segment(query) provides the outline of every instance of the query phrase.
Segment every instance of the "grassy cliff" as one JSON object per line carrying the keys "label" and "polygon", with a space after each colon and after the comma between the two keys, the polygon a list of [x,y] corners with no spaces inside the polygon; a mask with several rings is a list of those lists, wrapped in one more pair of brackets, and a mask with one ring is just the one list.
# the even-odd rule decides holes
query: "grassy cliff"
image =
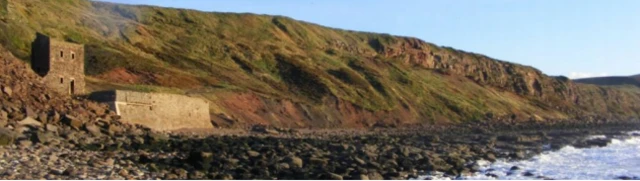
{"label": "grassy cliff", "polygon": [[215,124],[223,126],[244,125],[259,123],[296,127],[356,127],[380,124],[391,125],[406,124],[476,122],[498,120],[521,120],[570,119],[579,117],[602,116],[619,119],[640,117],[640,95],[634,88],[624,89],[577,84],[563,77],[549,77],[534,68],[498,60],[485,56],[436,45],[414,38],[334,29],[285,17],[249,14],[215,13],[147,6],[135,6],[80,0],[58,0],[44,1],[34,0],[0,1],[5,11],[0,13],[0,42],[16,56],[29,61],[30,43],[39,31],[54,38],[84,44],[86,48],[86,72],[90,90],[110,89],[114,88],[178,93],[202,97],[211,101]]}

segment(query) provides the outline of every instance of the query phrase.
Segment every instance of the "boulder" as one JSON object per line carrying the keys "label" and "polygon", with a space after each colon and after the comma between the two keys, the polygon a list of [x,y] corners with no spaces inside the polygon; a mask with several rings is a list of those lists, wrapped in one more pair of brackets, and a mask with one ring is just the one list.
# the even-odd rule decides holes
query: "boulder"
{"label": "boulder", "polygon": [[51,123],[56,123],[60,121],[60,114],[58,112],[54,111],[53,111],[52,115],[47,118],[50,120],[47,120]]}
{"label": "boulder", "polygon": [[192,151],[187,159],[187,163],[193,166],[197,169],[202,170],[207,170],[210,168],[210,164],[213,160],[213,153],[209,152],[201,151]]}
{"label": "boulder", "polygon": [[40,143],[47,143],[54,139],[56,137],[53,133],[49,132],[37,132],[35,136],[35,141],[39,142]]}
{"label": "boulder", "polygon": [[9,96],[13,96],[12,95],[13,92],[11,88],[7,86],[3,86],[2,91],[3,93]]}
{"label": "boulder", "polygon": [[24,111],[27,117],[38,117],[38,115],[36,113],[31,107],[27,106],[24,109]]}
{"label": "boulder", "polygon": [[164,133],[156,132],[149,132],[147,136],[148,136],[148,138],[152,144],[164,142],[169,140],[170,139],[168,135]]}
{"label": "boulder", "polygon": [[3,110],[0,110],[0,121],[7,121],[8,119],[8,113]]}
{"label": "boulder", "polygon": [[355,174],[351,176],[351,179],[358,180],[369,180],[369,177],[367,175],[363,174]]}
{"label": "boulder", "polygon": [[40,127],[42,126],[42,122],[41,124],[40,122],[36,120],[31,117],[27,117],[17,123],[19,124],[17,125],[24,126]]}
{"label": "boulder", "polygon": [[28,140],[22,140],[18,142],[18,143],[21,148],[24,148],[29,147],[33,145],[33,142]]}
{"label": "boulder", "polygon": [[526,158],[526,155],[524,151],[520,150],[516,151],[510,154],[511,157],[517,159],[522,159]]}
{"label": "boulder", "polygon": [[247,155],[250,157],[256,157],[260,156],[260,153],[252,150],[248,150],[250,151],[247,151]]}
{"label": "boulder", "polygon": [[276,135],[280,133],[277,130],[270,128],[267,127],[262,125],[256,125],[251,128],[251,131],[264,134],[269,134]]}
{"label": "boulder", "polygon": [[13,132],[12,131],[2,127],[0,127],[0,145],[9,145],[13,143],[15,138],[15,136]]}
{"label": "boulder", "polygon": [[100,130],[100,127],[97,126],[93,124],[88,123],[84,125],[84,129],[88,132],[94,136],[101,136],[102,134]]}
{"label": "boulder", "polygon": [[301,158],[294,156],[289,156],[284,159],[284,162],[288,163],[289,165],[295,168],[302,168],[303,166],[303,160]]}
{"label": "boulder", "polygon": [[68,124],[66,125],[70,126],[75,129],[78,130],[83,126],[83,122],[77,118],[73,116],[66,114],[63,120],[63,123]]}
{"label": "boulder", "polygon": [[107,133],[112,136],[115,135],[119,135],[123,132],[123,128],[120,126],[113,124],[111,124],[108,126]]}
{"label": "boulder", "polygon": [[384,178],[380,173],[373,171],[375,172],[369,172],[367,175],[370,180],[384,180]]}
{"label": "boulder", "polygon": [[328,179],[333,180],[343,180],[343,177],[340,175],[333,173],[329,172],[328,174],[327,172]]}
{"label": "boulder", "polygon": [[41,121],[43,123],[47,123],[48,119],[48,115],[47,114],[43,112],[43,113],[38,114],[38,115],[37,119]]}
{"label": "boulder", "polygon": [[56,133],[58,132],[58,127],[52,124],[46,124],[45,126],[45,130],[49,132]]}

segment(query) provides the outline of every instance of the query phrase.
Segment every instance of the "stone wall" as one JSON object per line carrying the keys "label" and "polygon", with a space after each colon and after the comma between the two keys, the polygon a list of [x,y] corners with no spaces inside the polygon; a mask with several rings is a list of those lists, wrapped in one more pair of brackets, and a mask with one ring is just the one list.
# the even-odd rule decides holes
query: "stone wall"
{"label": "stone wall", "polygon": [[205,100],[181,95],[158,93],[144,93],[131,91],[115,90],[107,91],[95,92],[90,95],[90,99],[101,102],[105,102],[109,104],[111,109],[121,116],[123,121],[130,123],[143,125],[155,130],[162,131],[166,131],[182,129],[197,128],[213,128],[209,112],[209,104]]}
{"label": "stone wall", "polygon": [[52,40],[44,35],[38,34],[36,39],[32,44],[32,69],[38,74],[43,77],[43,82],[52,89],[63,94],[85,94],[84,65],[84,46],[82,45]]}

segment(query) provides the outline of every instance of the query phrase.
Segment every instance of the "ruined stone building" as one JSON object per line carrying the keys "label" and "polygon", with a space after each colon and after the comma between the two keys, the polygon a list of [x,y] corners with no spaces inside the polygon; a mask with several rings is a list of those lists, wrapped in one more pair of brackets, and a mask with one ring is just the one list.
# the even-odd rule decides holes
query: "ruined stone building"
{"label": "ruined stone building", "polygon": [[[121,120],[130,123],[143,125],[155,130],[164,131],[181,129],[186,128],[214,128],[210,122],[209,105],[205,100],[180,95],[156,93],[147,93],[117,90],[107,91],[95,92],[90,94],[90,99],[109,104],[111,109],[121,116]],[[43,83],[51,89],[64,94],[70,95],[85,94],[84,55],[84,46],[82,45],[58,41],[52,39],[45,35],[38,33],[32,44],[31,66],[34,72],[41,76]]]}
{"label": "ruined stone building", "polygon": [[146,93],[130,91],[116,90],[93,92],[89,97],[90,99],[109,104],[111,110],[114,110],[117,114],[121,116],[122,120],[129,123],[143,125],[155,130],[164,131],[168,131],[189,128],[213,128],[210,118],[208,102],[202,99],[173,94],[157,93]]}
{"label": "ruined stone building", "polygon": [[82,45],[58,41],[51,39],[45,35],[38,33],[32,45],[31,65],[33,70],[42,77],[45,84],[52,89],[63,94],[67,94],[71,95],[78,94],[85,94],[84,65],[84,46]]}

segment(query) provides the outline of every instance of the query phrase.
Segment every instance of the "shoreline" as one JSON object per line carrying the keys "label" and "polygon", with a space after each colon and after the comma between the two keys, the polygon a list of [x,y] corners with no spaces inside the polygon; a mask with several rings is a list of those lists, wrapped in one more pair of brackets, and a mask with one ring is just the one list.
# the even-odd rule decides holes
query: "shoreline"
{"label": "shoreline", "polygon": [[136,129],[138,133],[111,136],[103,135],[97,137],[78,131],[74,142],[67,138],[50,138],[60,143],[19,143],[2,148],[2,158],[11,167],[0,167],[0,178],[7,179],[168,179],[406,179],[415,178],[431,171],[438,171],[454,177],[478,172],[477,160],[511,159],[516,160],[527,159],[544,151],[547,144],[552,149],[558,149],[566,145],[575,145],[584,147],[605,146],[610,140],[587,141],[583,139],[590,135],[615,134],[624,131],[640,130],[640,123],[630,122],[596,127],[564,129],[562,127],[537,129],[510,129],[500,128],[492,130],[469,126],[456,126],[406,129],[390,128],[363,130],[304,130],[258,127],[251,130],[219,132],[211,135],[175,133],[158,133],[143,129]]}

